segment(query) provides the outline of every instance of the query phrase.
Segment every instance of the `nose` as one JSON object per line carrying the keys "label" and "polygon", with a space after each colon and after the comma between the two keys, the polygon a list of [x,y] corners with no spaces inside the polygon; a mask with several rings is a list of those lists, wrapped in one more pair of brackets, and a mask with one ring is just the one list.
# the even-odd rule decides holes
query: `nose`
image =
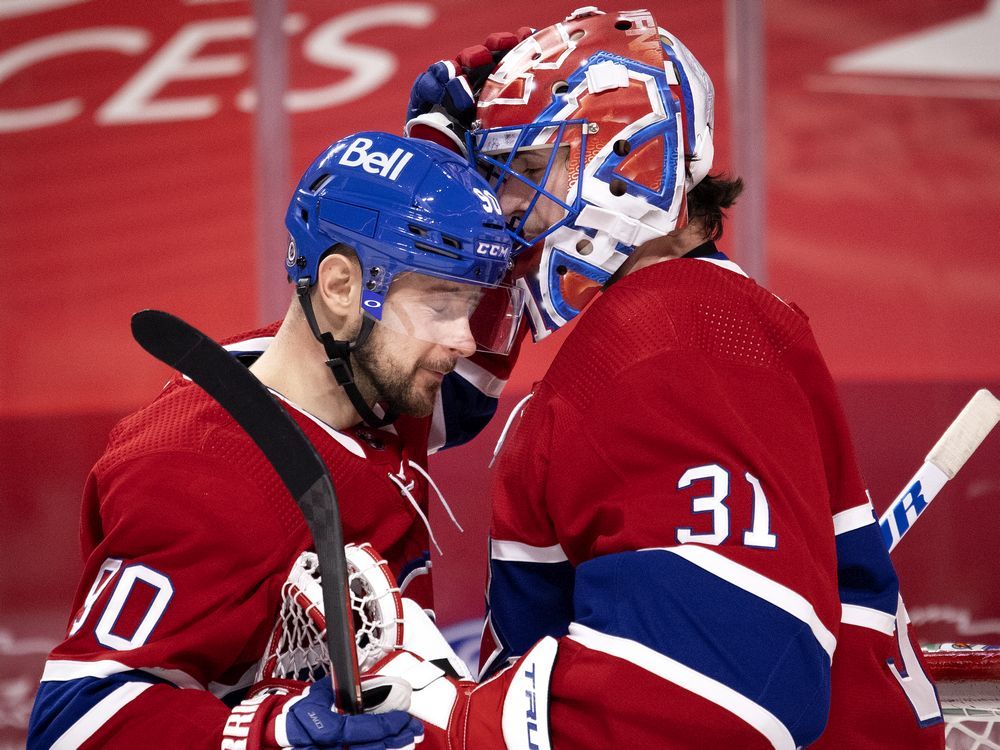
{"label": "nose", "polygon": [[535,191],[516,177],[508,177],[498,189],[498,197],[503,215],[508,219],[513,216],[523,214],[526,210]]}
{"label": "nose", "polygon": [[468,318],[463,316],[458,318],[453,322],[449,331],[449,336],[446,345],[448,349],[456,353],[461,357],[469,357],[476,352],[476,342],[471,330]]}

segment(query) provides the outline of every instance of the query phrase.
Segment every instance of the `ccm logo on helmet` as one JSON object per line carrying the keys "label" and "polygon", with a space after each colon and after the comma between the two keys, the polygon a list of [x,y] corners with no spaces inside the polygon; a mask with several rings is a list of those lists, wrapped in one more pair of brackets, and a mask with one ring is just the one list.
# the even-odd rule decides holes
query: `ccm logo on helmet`
{"label": "ccm logo on helmet", "polygon": [[351,143],[340,159],[339,164],[348,167],[354,167],[361,166],[364,171],[373,174],[378,174],[394,182],[408,162],[414,154],[401,148],[396,148],[391,155],[377,151],[369,152],[373,144],[371,139],[360,137]]}
{"label": "ccm logo on helmet", "polygon": [[501,244],[479,241],[478,245],[475,251],[477,255],[481,255],[491,257],[502,257],[506,254],[507,248]]}

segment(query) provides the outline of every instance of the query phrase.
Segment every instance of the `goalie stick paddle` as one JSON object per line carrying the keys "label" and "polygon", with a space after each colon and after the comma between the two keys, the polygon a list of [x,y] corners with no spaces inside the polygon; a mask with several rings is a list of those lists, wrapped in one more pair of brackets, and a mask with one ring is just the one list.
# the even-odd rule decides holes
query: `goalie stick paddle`
{"label": "goalie stick paddle", "polygon": [[351,614],[342,527],[335,491],[330,475],[314,447],[289,414],[249,370],[212,339],[172,314],[155,310],[143,310],[133,315],[131,322],[133,337],[150,354],[188,377],[217,401],[246,432],[262,451],[301,509],[312,535],[319,563],[327,629],[326,643],[331,663],[336,707],[344,713],[360,713],[362,709],[359,674]]}
{"label": "goalie stick paddle", "polygon": [[948,481],[953,478],[1000,420],[1000,401],[989,390],[980,389],[970,400],[927,455],[922,465],[906,486],[885,511],[879,520],[882,534],[887,549],[891,552]]}

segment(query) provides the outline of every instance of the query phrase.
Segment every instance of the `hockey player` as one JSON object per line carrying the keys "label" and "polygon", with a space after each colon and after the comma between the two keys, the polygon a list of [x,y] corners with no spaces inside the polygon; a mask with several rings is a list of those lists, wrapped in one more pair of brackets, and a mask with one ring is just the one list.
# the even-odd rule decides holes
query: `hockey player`
{"label": "hockey player", "polygon": [[[118,423],[89,478],[84,497],[82,540],[87,561],[66,636],[47,661],[30,722],[29,747],[218,748],[336,747],[405,748],[420,740],[421,724],[402,711],[344,717],[333,712],[329,676],[311,685],[290,680],[262,691],[259,681],[281,676],[261,661],[276,628],[286,577],[312,540],[299,510],[255,444],[207,394],[183,377],[174,377],[152,404]],[[511,244],[491,189],[466,161],[432,144],[380,133],[360,133],[333,144],[304,172],[285,218],[291,240],[283,267],[297,292],[282,323],[232,346],[235,355],[259,354],[250,369],[282,402],[327,463],[338,491],[346,541],[371,543],[386,556],[393,577],[406,596],[429,609],[426,457],[431,413],[454,369],[477,351],[500,355],[508,352],[521,308],[519,293],[498,283],[508,270]],[[388,425],[394,413],[410,415],[394,429]]]}
{"label": "hockey player", "polygon": [[[724,212],[739,195],[742,183],[712,174],[713,84],[693,55],[644,10],[605,14],[587,7],[511,46],[511,35],[493,35],[486,46],[430,68],[414,86],[408,131],[458,143],[465,125],[470,153],[492,175],[503,209],[527,247],[519,257],[536,338],[563,325],[588,307],[514,423],[498,464],[492,512],[488,618],[482,653],[484,675],[496,675],[475,689],[457,689],[450,712],[416,713],[426,719],[429,743],[439,741],[432,724],[447,731],[452,748],[829,748],[863,750],[943,747],[941,714],[933,685],[926,676],[858,468],[836,390],[802,311],[759,286],[717,248]],[[381,671],[405,674],[412,659],[397,657]],[[480,91],[473,80],[503,57]],[[463,122],[477,93],[476,123]]]}

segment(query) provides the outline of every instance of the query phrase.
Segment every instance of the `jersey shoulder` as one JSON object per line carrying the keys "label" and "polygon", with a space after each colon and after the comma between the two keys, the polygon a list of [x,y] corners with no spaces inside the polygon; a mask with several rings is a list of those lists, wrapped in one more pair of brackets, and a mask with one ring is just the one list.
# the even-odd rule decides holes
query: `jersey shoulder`
{"label": "jersey shoulder", "polygon": [[[251,541],[255,534],[264,534],[274,543],[279,537],[298,536],[305,523],[280,479],[255,443],[210,396],[189,381],[178,379],[170,383],[155,401],[119,422],[112,431],[105,452],[94,465],[84,494],[86,535],[96,543],[118,525],[123,532],[159,537],[162,531],[186,536],[203,527],[218,523],[235,534],[234,538]],[[230,526],[229,520],[239,517],[242,523]]]}
{"label": "jersey shoulder", "polygon": [[204,452],[206,442],[213,433],[219,431],[227,433],[227,437],[238,442],[250,440],[245,435],[241,437],[239,427],[209,395],[186,379],[178,375],[168,383],[154,401],[121,420],[111,431],[105,451],[95,467],[95,472],[102,473],[127,460],[149,454],[177,451],[186,452]]}
{"label": "jersey shoulder", "polygon": [[555,358],[545,380],[551,387],[585,407],[625,371],[651,358],[682,351],[696,353],[713,362],[781,369],[784,354],[810,330],[805,315],[740,273],[700,259],[677,259],[659,263],[629,275],[612,286],[584,313]]}

